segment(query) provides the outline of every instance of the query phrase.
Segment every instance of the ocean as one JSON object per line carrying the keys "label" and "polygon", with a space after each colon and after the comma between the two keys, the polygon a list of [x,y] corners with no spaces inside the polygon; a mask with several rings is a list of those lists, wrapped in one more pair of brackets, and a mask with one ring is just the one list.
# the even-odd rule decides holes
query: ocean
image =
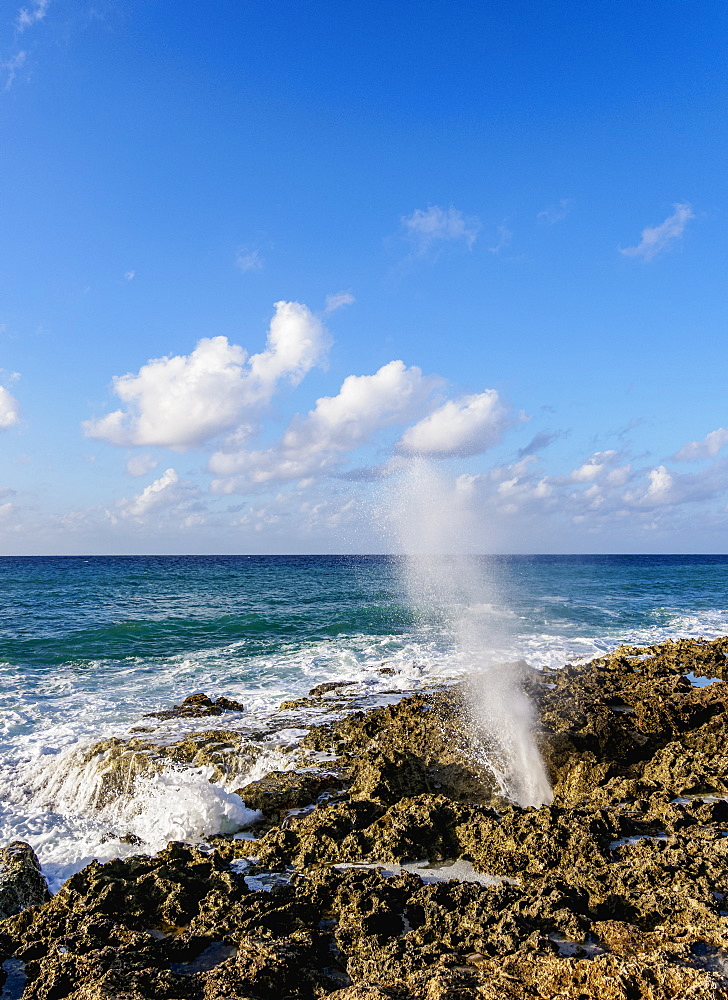
{"label": "ocean", "polygon": [[[436,592],[419,603],[408,586],[404,559],[384,556],[251,556],[0,558],[0,714],[3,744],[0,760],[0,843],[22,838],[34,847],[53,890],[92,859],[159,849],[170,839],[198,840],[244,827],[250,813],[232,789],[271,770],[295,766],[295,749],[311,720],[310,714],[278,711],[281,701],[302,696],[322,681],[354,681],[355,703],[364,708],[391,701],[412,690],[448,682],[486,663],[520,659],[540,669],[591,659],[624,643],[646,645],[669,638],[728,635],[728,556],[488,556],[473,560],[481,581],[480,592],[452,590],[439,606]],[[238,731],[254,748],[249,773],[211,782],[209,769],[177,767],[131,784],[118,802],[99,804],[97,786],[84,761],[84,749],[100,740],[142,732],[146,740],[170,743],[188,732],[215,727]],[[145,714],[165,709],[198,691],[242,701],[246,711],[212,719],[148,720]],[[480,652],[459,650],[457,622],[465,600],[479,620]],[[454,560],[448,570],[456,582],[461,565]]]}

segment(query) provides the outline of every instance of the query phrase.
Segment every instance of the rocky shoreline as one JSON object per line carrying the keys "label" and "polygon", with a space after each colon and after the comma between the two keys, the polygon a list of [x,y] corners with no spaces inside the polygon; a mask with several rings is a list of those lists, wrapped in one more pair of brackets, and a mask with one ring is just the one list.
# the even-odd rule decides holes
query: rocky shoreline
{"label": "rocky shoreline", "polygon": [[[334,1000],[557,1000],[656,1000],[728,997],[728,638],[669,642],[646,648],[623,647],[590,663],[544,673],[524,670],[523,683],[540,716],[540,745],[555,792],[552,805],[521,809],[504,800],[492,775],[470,752],[461,685],[404,698],[388,707],[348,712],[308,730],[296,771],[273,772],[236,789],[248,808],[259,811],[252,839],[221,835],[202,847],[173,843],[159,854],[91,864],[70,879],[51,900],[28,847],[12,844],[0,855],[0,944],[6,996],[35,1000],[248,1000],[330,998]],[[207,712],[218,725],[156,750],[165,763],[205,763],[226,775],[234,774],[241,735],[224,730],[224,716],[244,706],[195,696],[158,718]],[[155,766],[143,731],[126,740],[104,741],[86,754],[107,762],[98,795],[114,796],[120,783]],[[347,690],[312,691],[308,701],[346,704]]]}

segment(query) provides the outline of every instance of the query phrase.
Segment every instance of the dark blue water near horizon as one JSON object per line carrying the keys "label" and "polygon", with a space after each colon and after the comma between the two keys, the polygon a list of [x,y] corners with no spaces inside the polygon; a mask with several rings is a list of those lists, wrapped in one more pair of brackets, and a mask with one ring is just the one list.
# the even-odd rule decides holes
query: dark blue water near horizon
{"label": "dark blue water near horizon", "polygon": [[[211,556],[124,556],[0,557],[0,658],[39,664],[100,657],[174,654],[245,637],[256,652],[283,642],[301,642],[362,632],[380,635],[405,632],[413,626],[413,615],[402,587],[402,558],[383,555],[215,555]],[[728,555],[595,555],[504,555],[476,557],[492,590],[528,633],[557,626],[559,619],[566,628],[601,634],[605,628],[649,629],[670,618],[695,620],[720,611],[728,593]]]}

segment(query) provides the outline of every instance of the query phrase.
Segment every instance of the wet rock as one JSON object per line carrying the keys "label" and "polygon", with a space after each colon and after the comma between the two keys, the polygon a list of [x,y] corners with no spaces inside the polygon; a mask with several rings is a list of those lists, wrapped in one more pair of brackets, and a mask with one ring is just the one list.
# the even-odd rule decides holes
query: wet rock
{"label": "wet rock", "polygon": [[[543,674],[523,668],[523,682],[541,717],[539,740],[554,788],[554,803],[534,810],[515,807],[472,753],[462,686],[416,695],[371,712],[352,711],[350,699],[341,698],[343,717],[311,728],[300,752],[313,766],[272,773],[237,789],[248,805],[265,811],[269,827],[257,841],[217,837],[211,853],[175,844],[159,855],[91,865],[70,880],[55,898],[0,922],[0,953],[23,963],[28,979],[24,1000],[139,1000],[153,996],[162,1000],[267,1000],[272,996],[309,1000],[329,996],[343,1000],[654,1000],[728,998],[728,638],[623,648],[589,663]],[[104,794],[111,795],[118,783],[172,762],[209,766],[211,775],[242,774],[249,766],[249,745],[240,735],[212,730],[160,746],[139,737],[96,745],[88,760],[109,768]],[[444,881],[434,862],[470,861],[456,870],[493,876],[479,881]],[[313,690],[307,702],[336,703],[336,689]],[[429,858],[431,868],[399,866]],[[192,707],[210,709],[202,694]]]}
{"label": "wet rock", "polygon": [[351,681],[334,681],[332,682],[325,682],[318,685],[311,689],[308,693],[309,697],[320,697],[333,691],[340,691],[345,688],[355,686],[355,682]]}
{"label": "wet rock", "polygon": [[14,841],[6,847],[0,849],[0,919],[16,914],[29,907],[45,902],[49,897],[48,887],[41,873],[38,860],[30,845],[21,841]]}
{"label": "wet rock", "polygon": [[409,994],[400,989],[386,987],[373,983],[368,984],[360,984],[337,991],[329,995],[329,1000],[407,1000]]}
{"label": "wet rock", "polygon": [[431,792],[462,800],[489,802],[499,798],[492,775],[470,753],[469,738],[463,722],[463,692],[460,687],[428,696],[416,695],[404,698],[396,704],[366,712],[354,712],[335,722],[313,727],[302,743],[305,748],[337,753],[342,766],[348,765],[352,778],[352,795],[390,803],[402,797]]}
{"label": "wet rock", "polygon": [[137,781],[141,778],[153,777],[172,767],[191,768],[208,768],[210,780],[224,781],[237,774],[249,771],[262,749],[239,732],[216,729],[187,734],[179,739],[164,743],[136,735],[126,738],[113,737],[100,741],[85,749],[80,755],[78,769],[92,772],[94,790],[91,805],[95,808],[101,808],[117,797],[131,794]]}
{"label": "wet rock", "polygon": [[334,774],[322,771],[286,772],[272,772],[262,778],[240,787],[235,790],[249,808],[262,811],[267,817],[282,821],[290,811],[314,804],[326,794],[340,791],[343,787],[341,778]]}
{"label": "wet rock", "polygon": [[233,699],[230,699],[224,696],[220,696],[215,700],[214,704],[226,711],[244,712],[245,708],[243,704]]}
{"label": "wet rock", "polygon": [[213,701],[203,693],[196,693],[185,698],[180,705],[175,705],[172,709],[159,711],[145,714],[145,718],[155,718],[166,720],[180,718],[197,718],[222,715],[225,711],[244,712],[244,707],[241,703],[223,696],[219,697]]}

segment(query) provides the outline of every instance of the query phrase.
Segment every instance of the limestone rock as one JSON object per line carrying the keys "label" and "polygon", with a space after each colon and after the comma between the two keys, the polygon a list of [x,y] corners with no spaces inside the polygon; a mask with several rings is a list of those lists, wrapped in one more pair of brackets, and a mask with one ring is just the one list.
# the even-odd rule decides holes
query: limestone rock
{"label": "limestone rock", "polygon": [[293,771],[281,772],[272,772],[262,778],[249,783],[235,790],[249,808],[262,811],[265,815],[280,821],[292,810],[315,804],[318,799],[327,794],[340,790],[342,786],[341,779],[334,774],[323,771],[318,772],[309,770],[304,772]]}
{"label": "limestone rock", "polygon": [[171,709],[149,713],[144,717],[166,720],[177,718],[195,718],[222,715],[225,711],[244,712],[244,707],[241,703],[223,696],[217,698],[214,702],[204,693],[196,693],[185,698],[180,705],[176,705]]}
{"label": "limestone rock", "polygon": [[30,845],[21,841],[14,841],[6,847],[0,849],[0,919],[16,914],[29,907],[45,902],[49,897],[48,887],[41,873],[38,860]]}
{"label": "limestone rock", "polygon": [[[277,996],[298,1000],[633,1000],[728,1000],[728,639],[664,643],[642,649],[623,647],[590,663],[542,673],[523,670],[523,681],[540,717],[539,740],[555,793],[552,805],[523,810],[509,801],[471,752],[463,686],[408,696],[396,704],[366,712],[342,708],[343,717],[311,728],[301,752],[327,764],[271,774],[238,789],[247,804],[265,810],[269,826],[257,841],[217,837],[212,852],[174,843],[158,855],[90,865],[68,881],[55,898],[0,921],[0,953],[26,963],[26,1000],[262,1000]],[[172,761],[210,764],[214,774],[242,773],[250,766],[241,734],[211,730],[162,745],[135,738],[105,741],[89,751],[89,763],[109,765],[105,794],[113,794],[115,783]],[[460,880],[444,879],[452,860],[459,859]]]}

